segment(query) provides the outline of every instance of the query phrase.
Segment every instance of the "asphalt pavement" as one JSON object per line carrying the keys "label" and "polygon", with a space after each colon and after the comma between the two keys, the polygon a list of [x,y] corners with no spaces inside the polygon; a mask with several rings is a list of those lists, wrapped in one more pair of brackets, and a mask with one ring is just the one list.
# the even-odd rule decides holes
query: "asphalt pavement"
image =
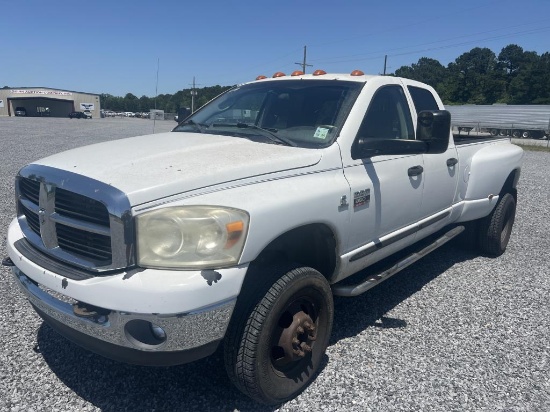
{"label": "asphalt pavement", "polygon": [[[42,322],[19,292],[7,267],[0,267],[0,411],[396,411],[433,411],[550,412],[550,182],[549,176],[550,152],[526,152],[520,183],[516,221],[507,252],[499,258],[491,259],[458,249],[455,243],[451,242],[370,291],[356,298],[337,298],[333,333],[320,375],[299,397],[276,408],[267,408],[254,403],[235,389],[227,379],[220,354],[189,364],[167,368],[148,368],[117,363],[86,351],[67,341]],[[0,118],[0,257],[7,257],[5,235],[9,223],[15,215],[13,179],[19,168],[36,159],[78,146],[153,132],[153,121],[141,119],[91,119],[19,118]],[[167,131],[176,125],[174,121],[156,121],[155,132]]]}

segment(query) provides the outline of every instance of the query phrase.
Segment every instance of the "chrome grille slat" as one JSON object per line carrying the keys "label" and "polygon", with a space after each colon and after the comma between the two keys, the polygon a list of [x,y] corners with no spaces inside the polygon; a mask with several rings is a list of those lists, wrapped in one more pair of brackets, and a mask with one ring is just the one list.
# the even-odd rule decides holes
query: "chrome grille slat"
{"label": "chrome grille slat", "polygon": [[56,223],[71,227],[76,229],[94,233],[105,236],[110,236],[110,228],[105,226],[100,225],[85,221],[67,217],[56,213],[51,215],[51,219]]}

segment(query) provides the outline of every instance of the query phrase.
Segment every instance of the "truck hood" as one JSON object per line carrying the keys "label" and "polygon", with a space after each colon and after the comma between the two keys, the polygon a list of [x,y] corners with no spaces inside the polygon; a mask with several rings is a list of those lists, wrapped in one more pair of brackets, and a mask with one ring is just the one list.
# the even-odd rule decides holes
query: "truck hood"
{"label": "truck hood", "polygon": [[117,140],[74,149],[42,159],[34,163],[59,169],[82,175],[108,184],[126,193],[132,206],[169,196],[215,185],[233,182],[241,179],[258,177],[273,173],[308,167],[318,163],[322,156],[320,150],[298,148],[279,145],[253,142],[244,138],[205,134],[171,132]]}

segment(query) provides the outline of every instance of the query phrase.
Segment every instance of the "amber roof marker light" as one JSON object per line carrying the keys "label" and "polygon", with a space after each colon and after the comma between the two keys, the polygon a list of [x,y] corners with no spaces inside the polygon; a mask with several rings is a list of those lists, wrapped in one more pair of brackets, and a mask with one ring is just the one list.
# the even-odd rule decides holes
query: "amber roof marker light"
{"label": "amber roof marker light", "polygon": [[359,70],[353,70],[350,75],[353,76],[362,76],[366,74],[363,71]]}
{"label": "amber roof marker light", "polygon": [[268,77],[264,75],[260,75],[256,77],[256,80],[262,80],[267,78]]}
{"label": "amber roof marker light", "polygon": [[313,72],[313,76],[327,75],[325,74],[327,74],[324,70],[318,69]]}
{"label": "amber roof marker light", "polygon": [[304,72],[299,70],[295,70],[297,71],[292,72],[291,76],[300,76],[304,75]]}
{"label": "amber roof marker light", "polygon": [[282,77],[286,76],[286,74],[282,72],[277,72],[271,77],[276,78]]}

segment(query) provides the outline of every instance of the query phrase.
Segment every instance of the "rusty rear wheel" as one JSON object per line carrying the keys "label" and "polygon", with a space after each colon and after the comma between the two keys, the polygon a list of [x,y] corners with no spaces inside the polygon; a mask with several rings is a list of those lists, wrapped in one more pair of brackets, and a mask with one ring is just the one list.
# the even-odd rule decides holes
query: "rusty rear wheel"
{"label": "rusty rear wheel", "polygon": [[511,193],[505,193],[499,200],[495,208],[490,215],[480,221],[479,230],[479,245],[481,252],[489,256],[494,257],[502,255],[506,250],[511,234],[515,218],[516,206],[516,202]]}

